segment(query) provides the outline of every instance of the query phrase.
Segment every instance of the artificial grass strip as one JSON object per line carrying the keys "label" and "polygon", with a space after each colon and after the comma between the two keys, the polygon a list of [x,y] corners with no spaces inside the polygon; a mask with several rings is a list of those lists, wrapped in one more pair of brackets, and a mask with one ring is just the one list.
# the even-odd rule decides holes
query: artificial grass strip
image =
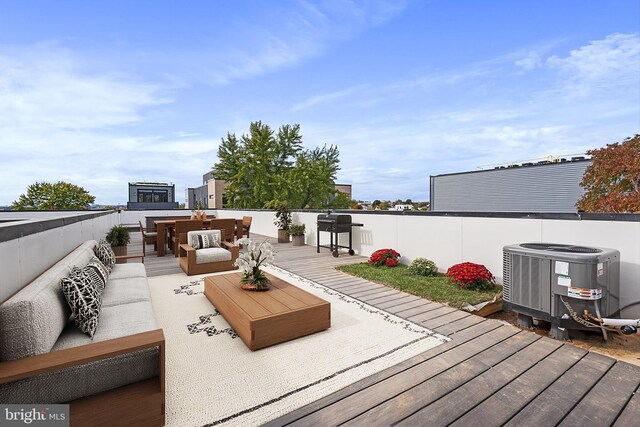
{"label": "artificial grass strip", "polygon": [[486,291],[474,291],[459,289],[457,285],[451,283],[446,275],[440,274],[433,276],[422,276],[413,274],[404,264],[396,267],[376,267],[366,263],[359,263],[339,266],[335,268],[350,275],[355,276],[418,296],[437,302],[446,303],[453,307],[459,307],[465,302],[474,305],[492,299],[495,294],[501,292],[502,286],[496,285],[495,289]]}

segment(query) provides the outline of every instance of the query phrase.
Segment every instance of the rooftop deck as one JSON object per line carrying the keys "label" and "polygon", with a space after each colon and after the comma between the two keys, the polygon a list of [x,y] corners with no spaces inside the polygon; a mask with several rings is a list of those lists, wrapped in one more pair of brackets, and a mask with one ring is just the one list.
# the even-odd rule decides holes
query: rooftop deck
{"label": "rooftop deck", "polygon": [[[290,244],[279,244],[271,239],[279,253],[276,259],[277,266],[451,337],[451,341],[376,374],[273,421],[268,425],[434,425],[534,425],[538,426],[559,425],[631,426],[637,424],[640,417],[640,367],[591,352],[520,329],[496,320],[487,319],[339,272],[333,268],[340,264],[366,261],[363,257],[343,255],[335,259],[325,248],[319,255],[313,246],[294,247]],[[145,267],[149,276],[181,273],[177,259],[170,254],[159,259],[148,245]],[[133,232],[129,253],[142,252],[140,235]],[[264,237],[252,234],[253,239]]]}

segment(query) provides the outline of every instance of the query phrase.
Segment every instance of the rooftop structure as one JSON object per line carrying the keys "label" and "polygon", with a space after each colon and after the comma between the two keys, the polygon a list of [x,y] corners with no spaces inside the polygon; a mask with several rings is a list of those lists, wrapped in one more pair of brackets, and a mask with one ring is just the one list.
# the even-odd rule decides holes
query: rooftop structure
{"label": "rooftop structure", "polygon": [[530,162],[498,166],[493,169],[436,175],[430,177],[430,202],[432,211],[441,212],[552,212],[561,213],[576,212],[576,203],[585,191],[579,185],[586,169],[592,161],[583,157],[575,157],[571,159],[562,158],[552,162],[547,160],[534,163]]}
{"label": "rooftop structure", "polygon": [[128,185],[129,200],[127,204],[127,209],[133,210],[156,209],[178,209],[178,204],[175,200],[175,184],[148,182],[133,182]]}

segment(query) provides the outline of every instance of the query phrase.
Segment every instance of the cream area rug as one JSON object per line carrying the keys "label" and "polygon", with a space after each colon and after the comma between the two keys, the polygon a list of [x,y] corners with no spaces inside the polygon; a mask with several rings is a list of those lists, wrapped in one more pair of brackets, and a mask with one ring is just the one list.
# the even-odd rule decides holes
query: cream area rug
{"label": "cream area rug", "polygon": [[331,329],[253,352],[249,350],[203,293],[204,275],[190,277],[180,274],[148,278],[157,320],[164,331],[166,343],[166,424],[172,426],[230,425],[245,426],[260,425],[325,396],[359,380],[449,340],[429,330],[316,283],[270,265],[266,271],[331,303]]}

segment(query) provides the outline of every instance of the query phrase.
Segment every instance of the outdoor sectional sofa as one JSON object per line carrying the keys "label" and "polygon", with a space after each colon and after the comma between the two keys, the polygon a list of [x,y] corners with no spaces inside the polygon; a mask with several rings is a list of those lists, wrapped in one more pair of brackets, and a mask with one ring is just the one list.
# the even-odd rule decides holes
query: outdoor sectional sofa
{"label": "outdoor sectional sofa", "polygon": [[94,255],[95,241],[91,240],[84,243],[0,305],[0,403],[70,403],[71,425],[163,425],[165,397],[164,386],[164,336],[155,319],[144,264],[140,263],[116,264],[105,285],[97,330],[92,338],[80,331],[69,317],[71,313],[60,286],[60,280],[68,275],[73,266],[84,267]]}

